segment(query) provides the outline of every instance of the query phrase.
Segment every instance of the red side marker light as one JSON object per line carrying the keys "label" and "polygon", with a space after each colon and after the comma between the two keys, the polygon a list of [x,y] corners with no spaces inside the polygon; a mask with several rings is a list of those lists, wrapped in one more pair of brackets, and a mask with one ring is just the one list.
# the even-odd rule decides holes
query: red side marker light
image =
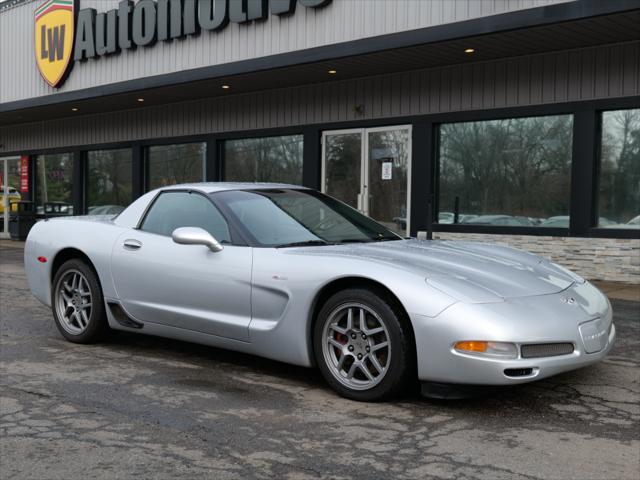
{"label": "red side marker light", "polygon": [[38,261],[42,263],[46,263],[47,262],[47,258],[43,256],[39,256],[37,259]]}

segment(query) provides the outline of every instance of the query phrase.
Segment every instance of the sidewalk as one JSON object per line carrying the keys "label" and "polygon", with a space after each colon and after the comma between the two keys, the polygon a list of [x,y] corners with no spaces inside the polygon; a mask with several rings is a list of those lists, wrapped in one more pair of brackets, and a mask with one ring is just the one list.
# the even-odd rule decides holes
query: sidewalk
{"label": "sidewalk", "polygon": [[16,241],[8,239],[0,239],[0,249],[9,248],[18,248],[23,249],[24,247],[24,241]]}
{"label": "sidewalk", "polygon": [[[634,301],[640,302],[640,285],[622,283],[618,282],[603,281],[597,280],[590,281],[606,294],[610,299]],[[5,239],[0,239],[0,249],[9,248],[24,248],[24,242]]]}

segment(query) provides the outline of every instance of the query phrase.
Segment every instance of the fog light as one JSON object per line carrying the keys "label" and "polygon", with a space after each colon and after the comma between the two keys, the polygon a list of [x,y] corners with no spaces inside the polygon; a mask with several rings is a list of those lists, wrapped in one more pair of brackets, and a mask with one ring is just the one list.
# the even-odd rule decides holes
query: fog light
{"label": "fog light", "polygon": [[517,358],[517,349],[516,344],[504,342],[478,341],[459,341],[454,346],[455,350],[460,352],[494,357],[507,358]]}

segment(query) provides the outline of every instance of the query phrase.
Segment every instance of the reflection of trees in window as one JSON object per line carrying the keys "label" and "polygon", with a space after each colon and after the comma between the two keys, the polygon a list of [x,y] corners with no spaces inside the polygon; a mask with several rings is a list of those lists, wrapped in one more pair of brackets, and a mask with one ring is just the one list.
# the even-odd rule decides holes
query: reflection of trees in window
{"label": "reflection of trees in window", "polygon": [[88,188],[87,195],[89,208],[104,205],[112,205],[127,206],[132,200],[132,156],[130,148],[120,150],[105,150],[88,152]]}
{"label": "reflection of trees in window", "polygon": [[225,163],[225,181],[272,182],[278,182],[296,184],[302,184],[303,135],[291,135],[293,136],[271,137],[225,141],[224,153]]}
{"label": "reflection of trees in window", "polygon": [[36,198],[39,205],[43,205],[48,202],[62,202],[70,204],[72,195],[73,155],[65,153],[66,154],[38,155],[36,163],[37,174],[36,185]]}
{"label": "reflection of trees in window", "polygon": [[599,226],[605,226],[606,219],[622,225],[640,214],[640,109],[604,112],[602,118],[602,132],[599,203],[599,214],[601,218]]}
{"label": "reflection of trees in window", "polygon": [[[369,159],[369,215],[387,224],[395,218],[406,218],[408,157],[409,132],[406,128],[401,130],[390,130],[368,132]],[[392,162],[391,179],[382,179],[382,169],[385,162]]]}
{"label": "reflection of trees in window", "polygon": [[361,156],[362,142],[360,133],[341,133],[326,136],[325,191],[329,194],[356,208],[359,190],[361,170]]}
{"label": "reflection of trees in window", "polygon": [[205,158],[206,144],[204,143],[160,146],[154,146],[149,148],[149,161],[148,165],[149,169],[149,189],[159,188],[158,187],[182,183],[197,182],[203,181],[203,167]]}
{"label": "reflection of trees in window", "polygon": [[501,214],[539,218],[567,214],[569,203],[572,138],[572,116],[565,115],[450,124],[442,125],[440,129],[439,200],[439,210],[453,212],[456,196],[459,200],[461,214]]}

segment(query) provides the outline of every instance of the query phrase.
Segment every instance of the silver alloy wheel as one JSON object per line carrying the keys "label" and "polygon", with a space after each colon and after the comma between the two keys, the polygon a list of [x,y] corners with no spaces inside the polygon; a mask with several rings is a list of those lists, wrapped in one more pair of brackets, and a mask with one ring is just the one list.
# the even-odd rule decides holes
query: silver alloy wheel
{"label": "silver alloy wheel", "polygon": [[353,302],[340,305],[331,312],[323,328],[322,339],[323,358],[331,373],[340,383],[353,390],[367,390],[372,388],[382,381],[388,370],[391,358],[391,346],[389,334],[385,322],[374,310],[365,305]]}
{"label": "silver alloy wheel", "polygon": [[56,310],[59,321],[64,330],[73,335],[78,335],[83,333],[87,329],[91,314],[92,302],[92,298],[89,284],[86,278],[80,271],[74,269],[66,272],[59,280],[54,291],[56,296]]}

